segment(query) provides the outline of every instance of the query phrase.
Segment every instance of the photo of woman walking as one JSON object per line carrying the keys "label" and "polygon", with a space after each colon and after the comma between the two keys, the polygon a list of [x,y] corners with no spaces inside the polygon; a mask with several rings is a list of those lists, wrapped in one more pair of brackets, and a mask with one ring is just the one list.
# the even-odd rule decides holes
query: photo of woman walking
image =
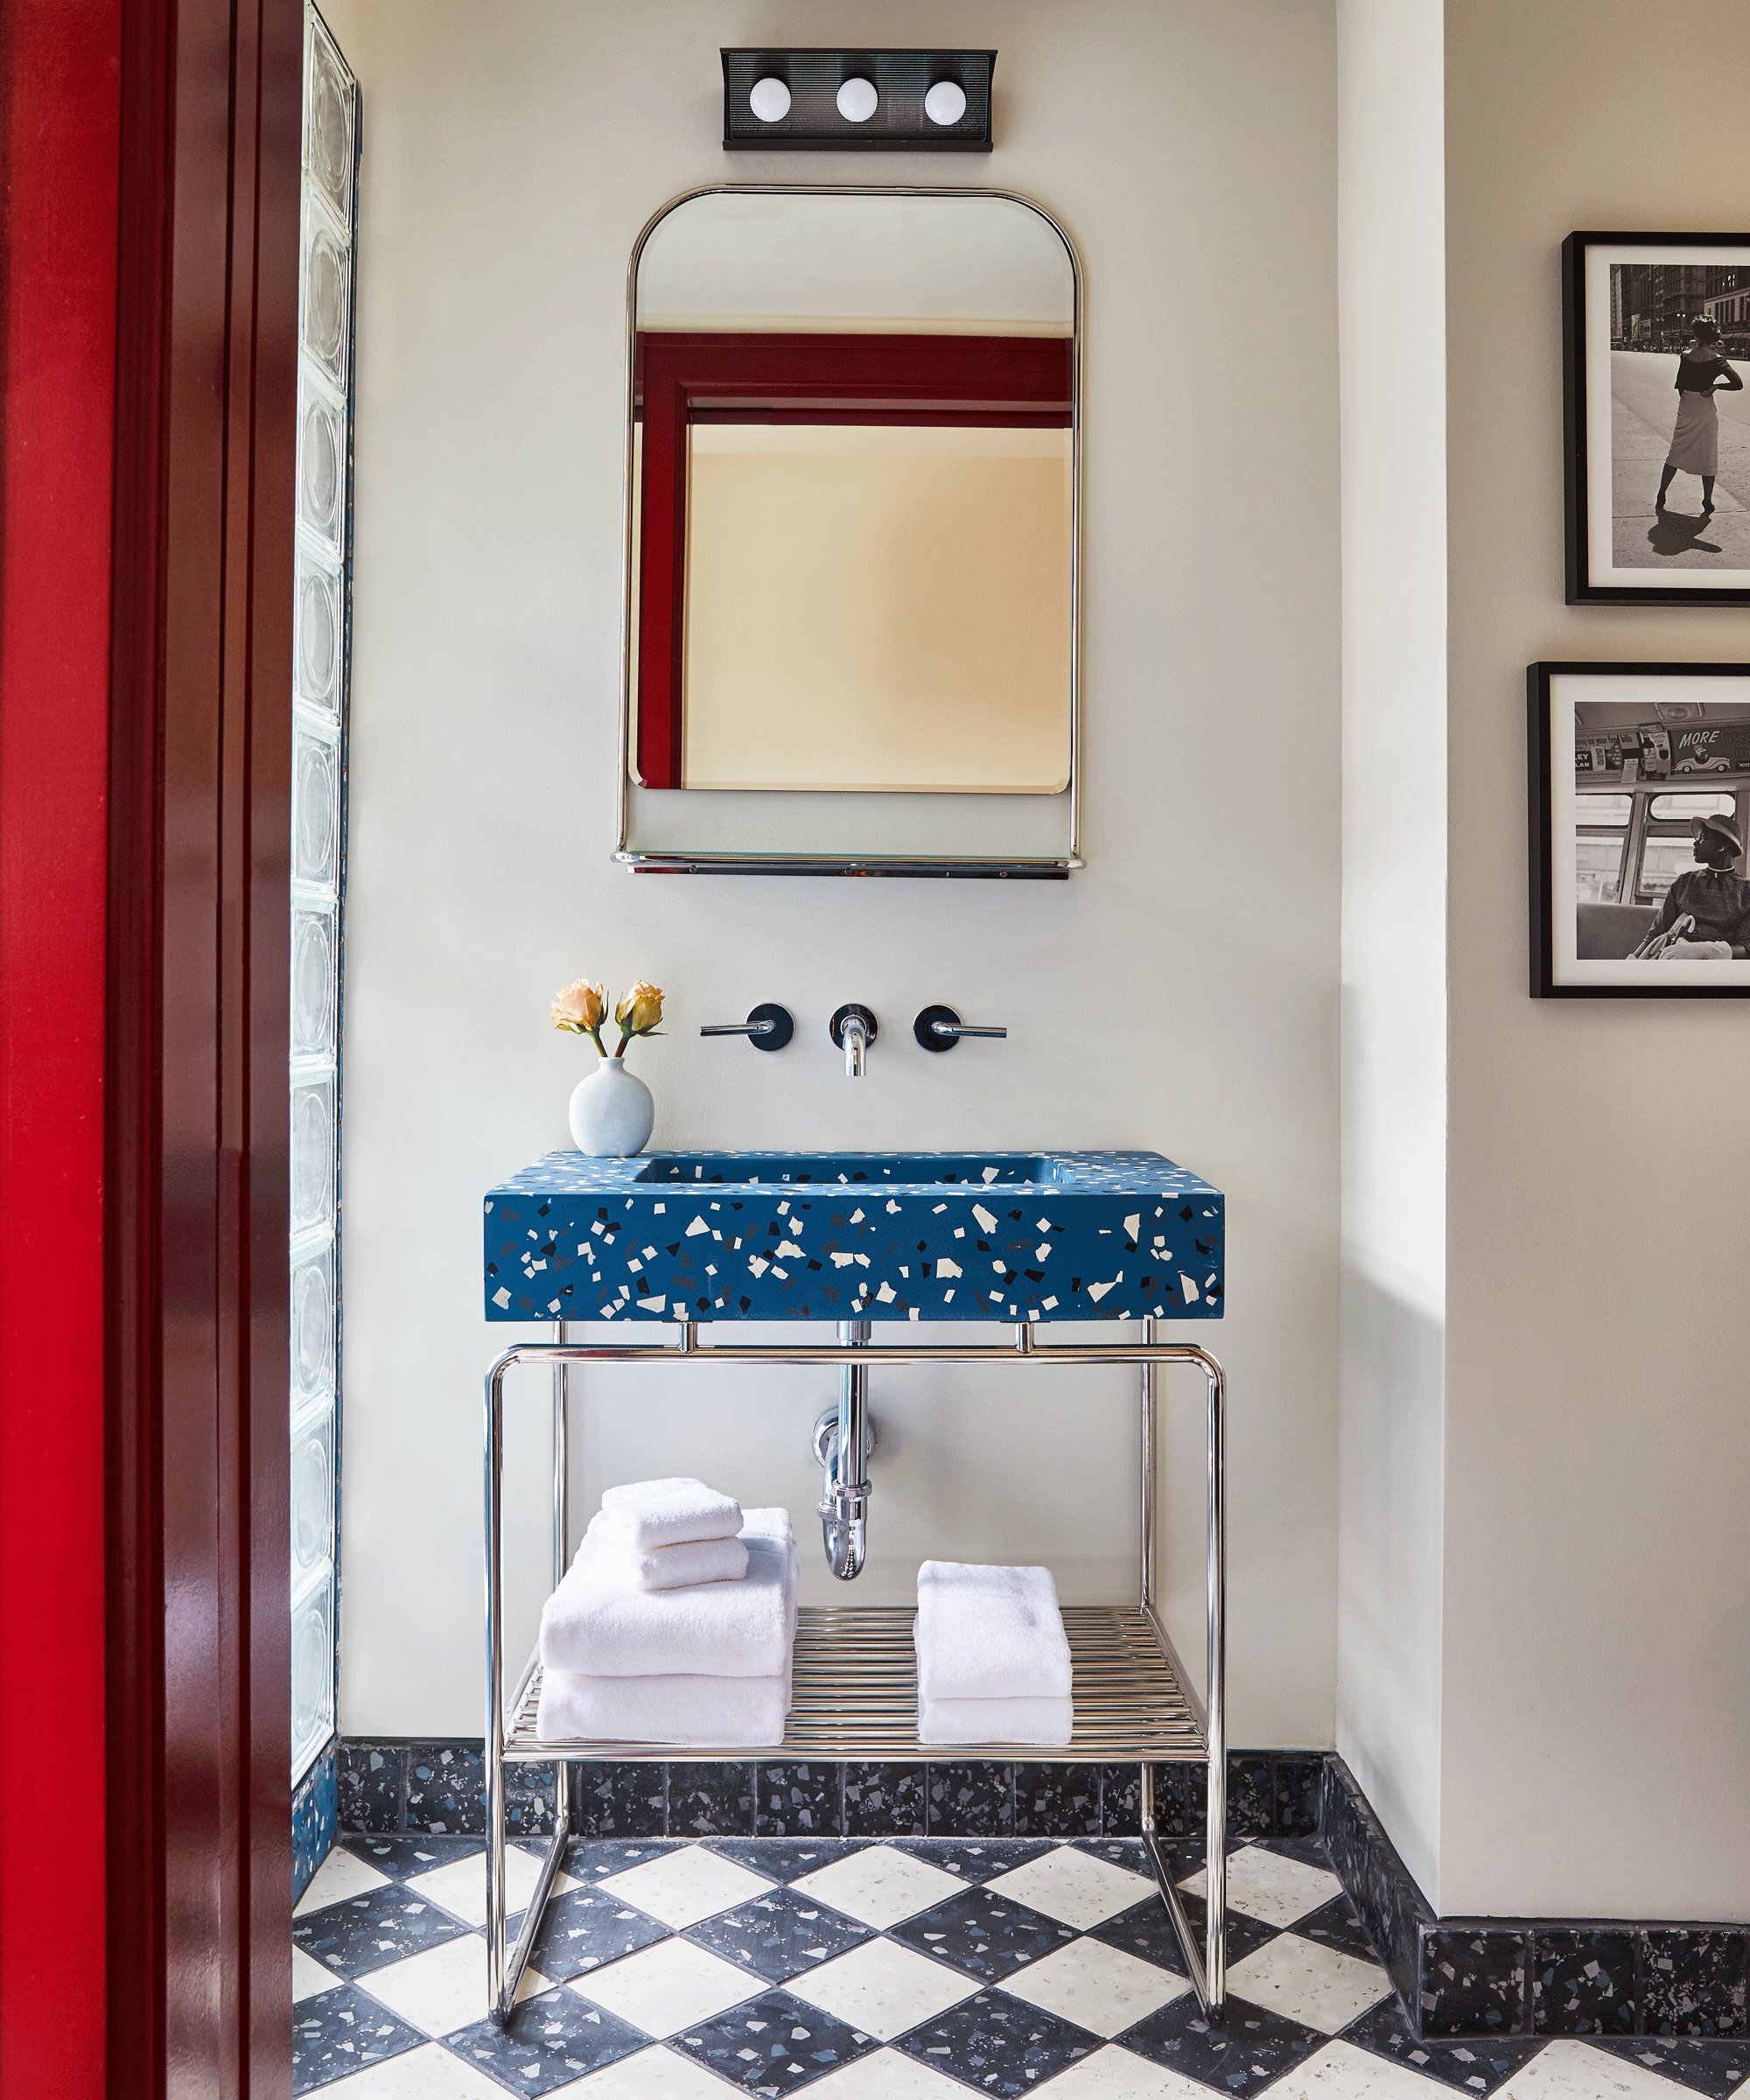
{"label": "photo of woman walking", "polygon": [[1675,384],[1679,403],[1670,448],[1663,468],[1655,510],[1664,512],[1666,494],[1675,475],[1680,472],[1700,476],[1703,486],[1702,515],[1710,516],[1714,510],[1713,490],[1718,466],[1718,414],[1713,397],[1716,390],[1741,391],[1744,382],[1721,354],[1720,330],[1714,321],[1704,317],[1692,321],[1690,341],[1682,351]]}

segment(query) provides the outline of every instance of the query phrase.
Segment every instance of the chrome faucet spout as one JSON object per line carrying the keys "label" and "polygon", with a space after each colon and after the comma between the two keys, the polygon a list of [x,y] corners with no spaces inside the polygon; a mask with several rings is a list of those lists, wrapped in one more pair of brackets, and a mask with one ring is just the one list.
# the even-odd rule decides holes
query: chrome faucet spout
{"label": "chrome faucet spout", "polygon": [[853,1079],[863,1077],[867,1045],[867,1032],[859,1016],[852,1015],[845,1024],[843,1031],[846,1077]]}

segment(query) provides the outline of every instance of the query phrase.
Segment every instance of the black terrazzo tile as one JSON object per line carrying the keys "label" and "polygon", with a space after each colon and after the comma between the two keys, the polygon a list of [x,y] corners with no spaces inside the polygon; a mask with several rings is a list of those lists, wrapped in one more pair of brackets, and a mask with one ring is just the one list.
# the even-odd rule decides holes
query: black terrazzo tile
{"label": "black terrazzo tile", "polygon": [[[1228,1967],[1278,1936],[1279,1928],[1229,1908],[1227,1914],[1226,1951]],[[1180,1897],[1200,1950],[1203,1947],[1208,1908],[1203,1897],[1180,1888]],[[1172,1929],[1163,1899],[1152,1898],[1098,1928],[1097,1936],[1107,1938],[1110,1928],[1158,1907],[1160,1930],[1171,1937]],[[1127,1945],[1123,1941],[1109,1940],[1109,1944]],[[1140,1953],[1140,1948],[1128,1950]]]}
{"label": "black terrazzo tile", "polygon": [[1099,2036],[1003,1992],[982,1992],[901,2038],[897,2046],[924,2064],[976,2090],[1008,2100],[1033,2090],[1102,2045]]}
{"label": "black terrazzo tile", "polygon": [[486,1828],[484,1762],[482,1752],[467,1746],[414,1744],[407,1752],[406,1829],[444,1834],[480,1834]]}
{"label": "black terrazzo tile", "polygon": [[1278,1755],[1274,1761],[1275,1836],[1281,1838],[1316,1837],[1320,1832],[1323,1756],[1290,1757]]}
{"label": "black terrazzo tile", "polygon": [[[584,1886],[552,1896],[546,1906],[530,1956],[530,1967],[554,1983],[561,1983],[670,1936],[668,1928],[606,1893]],[[521,1914],[510,1921],[512,1935],[521,1930]]]}
{"label": "black terrazzo tile", "polygon": [[1177,1839],[1202,1838],[1207,1826],[1207,1764],[1200,1762],[1176,1762],[1153,1765],[1152,1776],[1157,1833],[1162,1838]]}
{"label": "black terrazzo tile", "polygon": [[1152,1880],[1155,1873],[1151,1858],[1140,1838],[1103,1838],[1069,1840],[1071,1849],[1123,1867],[1130,1872]]}
{"label": "black terrazzo tile", "polygon": [[699,2060],[723,2078],[750,2090],[786,2091],[800,2090],[827,2073],[878,2048],[875,2039],[777,1989],[673,2036],[670,2046]]}
{"label": "black terrazzo tile", "polygon": [[989,1888],[970,1888],[891,1928],[886,1936],[920,1953],[985,1981],[999,1983],[1023,1966],[1070,1943],[1077,1936],[1071,1928]]}
{"label": "black terrazzo tile", "polygon": [[1595,2040],[1592,2045],[1613,2055],[1634,2062],[1673,2082],[1676,2086],[1709,2096],[1707,2100],[1726,2100],[1750,2089],[1750,2041],[1710,2039],[1666,2039],[1649,2036],[1631,2040]]}
{"label": "black terrazzo tile", "polygon": [[772,1984],[784,1983],[873,1936],[871,1928],[791,1888],[780,1887],[689,1928],[682,1936]]}
{"label": "black terrazzo tile", "polygon": [[550,1836],[556,1829],[556,1774],[554,1767],[511,1765],[506,1768],[506,1833],[512,1838]]}
{"label": "black terrazzo tile", "polygon": [[1330,2038],[1320,2031],[1269,2012],[1237,1996],[1228,1996],[1222,2025],[1214,2025],[1200,2012],[1194,1994],[1186,1992],[1121,2035],[1121,2046],[1190,2078],[1230,2094],[1259,2090],[1325,2046]]}
{"label": "black terrazzo tile", "polygon": [[1508,1930],[1445,1928],[1425,1930],[1422,1936],[1421,2027],[1424,2035],[1522,2034],[1529,2030],[1524,2005],[1528,1953],[1526,1935]]}
{"label": "black terrazzo tile", "polygon": [[292,2091],[300,2096],[422,2044],[427,2038],[396,2018],[368,1994],[347,1984],[295,2003],[292,2021]]}
{"label": "black terrazzo tile", "polygon": [[1418,2040],[1396,1994],[1381,2001],[1344,2031],[1343,2039],[1376,2054],[1395,2059],[1421,2075],[1461,2090],[1480,2095],[1492,2093],[1546,2045],[1539,2039],[1478,2039],[1443,2041]]}
{"label": "black terrazzo tile", "polygon": [[953,1837],[1001,1837],[1013,1834],[1012,1766],[984,1761],[928,1764],[928,1835]]}
{"label": "black terrazzo tile", "polygon": [[754,1836],[753,1766],[750,1763],[678,1763],[670,1768],[668,1792],[668,1829],[675,1837]]}
{"label": "black terrazzo tile", "polygon": [[293,1920],[293,1942],[331,1971],[347,1980],[444,1943],[464,1934],[468,1928],[427,1899],[418,1897],[399,1884],[390,1883]]}
{"label": "black terrazzo tile", "polygon": [[756,1832],[766,1837],[836,1837],[844,1834],[844,1766],[833,1763],[789,1764],[761,1764],[755,1768]]}
{"label": "black terrazzo tile", "polygon": [[1090,1764],[1017,1764],[1013,1768],[1013,1833],[1018,1836],[1050,1837],[1097,1837],[1101,1831],[1100,1767]]}
{"label": "black terrazzo tile", "polygon": [[836,1838],[716,1838],[706,1841],[706,1849],[774,1882],[784,1885],[847,1855],[867,1848],[869,1840]]}
{"label": "black terrazzo tile", "polygon": [[1267,1838],[1274,1834],[1275,1813],[1272,1761],[1266,1754],[1232,1752],[1227,1757],[1227,1827],[1229,1836],[1243,1838]]}
{"label": "black terrazzo tile", "polygon": [[[1280,1838],[1253,1841],[1252,1849],[1297,1860],[1327,1872],[1334,1871],[1331,1860],[1321,1838],[1313,1837]],[[1236,1846],[1231,1838],[1226,1849],[1231,1853]]]}
{"label": "black terrazzo tile", "polygon": [[1134,1765],[1109,1765],[1102,1768],[1102,1832],[1108,1837],[1135,1837],[1141,1833],[1141,1792],[1140,1767]]}
{"label": "black terrazzo tile", "polygon": [[1672,2037],[1741,2037],[1746,2034],[1746,1949],[1750,1937],[1743,1929],[1690,1928],[1647,1930],[1642,1936],[1642,2030],[1646,2034]]}
{"label": "black terrazzo tile", "polygon": [[454,1838],[400,1834],[381,1835],[360,1832],[343,1836],[340,1849],[397,1880],[403,1880],[485,1851],[484,1838]]}
{"label": "black terrazzo tile", "polygon": [[1340,1894],[1321,1908],[1297,1921],[1291,1929],[1296,1936],[1312,1939],[1337,1951],[1376,1963],[1379,1957],[1361,1921],[1347,1897]]}
{"label": "black terrazzo tile", "polygon": [[1026,1864],[1053,1849],[1051,1839],[1003,1839],[964,1840],[919,1838],[893,1840],[893,1848],[955,1875],[969,1884],[976,1886]]}
{"label": "black terrazzo tile", "polygon": [[667,1830],[668,1767],[660,1763],[579,1763],[571,1767],[572,1829],[580,1837],[600,1838],[661,1837]]}
{"label": "black terrazzo tile", "polygon": [[402,1746],[382,1746],[342,1741],[340,1746],[338,1776],[340,1824],[342,1830],[393,1832],[402,1829],[406,1753]]}
{"label": "black terrazzo tile", "polygon": [[844,1768],[844,1834],[854,1837],[924,1836],[927,1824],[927,1767],[916,1764],[848,1762]]}
{"label": "black terrazzo tile", "polygon": [[657,1839],[584,1839],[575,1840],[568,1849],[564,1870],[571,1879],[585,1883],[632,1869],[681,1848],[682,1841]]}
{"label": "black terrazzo tile", "polygon": [[1533,1934],[1531,2001],[1533,2032],[1545,2036],[1634,2035],[1637,2026],[1634,1935],[1630,1929],[1538,1928]]}
{"label": "black terrazzo tile", "polygon": [[444,2046],[455,2055],[510,2091],[543,2095],[649,2045],[649,2037],[569,1991],[559,1988],[516,2006],[504,2030],[487,2018],[444,2038]]}

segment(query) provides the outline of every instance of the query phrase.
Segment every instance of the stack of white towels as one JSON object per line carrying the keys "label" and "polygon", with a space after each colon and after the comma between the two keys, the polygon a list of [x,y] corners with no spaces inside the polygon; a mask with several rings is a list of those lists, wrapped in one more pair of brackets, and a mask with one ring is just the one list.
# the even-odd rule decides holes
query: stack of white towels
{"label": "stack of white towels", "polygon": [[539,1642],[542,1676],[536,1731],[542,1740],[579,1740],[756,1747],[780,1746],[790,1705],[800,1571],[789,1516],[784,1508],[748,1509],[696,1480],[676,1477],[607,1489],[570,1568],[542,1610]]}
{"label": "stack of white towels", "polygon": [[914,1640],[918,1663],[920,1741],[929,1745],[1012,1744],[1062,1747],[1071,1740],[1074,1716],[1071,1656],[1051,1572],[1044,1567],[1004,1567],[926,1560],[920,1571]]}

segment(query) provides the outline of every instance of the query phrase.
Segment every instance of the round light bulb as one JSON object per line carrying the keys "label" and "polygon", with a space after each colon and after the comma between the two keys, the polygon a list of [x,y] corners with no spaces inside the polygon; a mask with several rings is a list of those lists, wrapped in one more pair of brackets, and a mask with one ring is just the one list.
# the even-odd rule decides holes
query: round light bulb
{"label": "round light bulb", "polygon": [[958,122],[963,117],[966,108],[966,97],[963,88],[956,82],[943,80],[936,82],[928,90],[924,100],[924,108],[928,118],[938,126],[948,126]]}
{"label": "round light bulb", "polygon": [[838,88],[836,100],[838,111],[846,121],[855,123],[864,123],[875,114],[878,99],[875,86],[864,78],[854,77],[845,80]]}
{"label": "round light bulb", "polygon": [[774,76],[766,76],[755,82],[749,93],[749,105],[752,114],[760,122],[770,123],[779,122],[788,114],[791,105],[791,94],[786,82]]}

